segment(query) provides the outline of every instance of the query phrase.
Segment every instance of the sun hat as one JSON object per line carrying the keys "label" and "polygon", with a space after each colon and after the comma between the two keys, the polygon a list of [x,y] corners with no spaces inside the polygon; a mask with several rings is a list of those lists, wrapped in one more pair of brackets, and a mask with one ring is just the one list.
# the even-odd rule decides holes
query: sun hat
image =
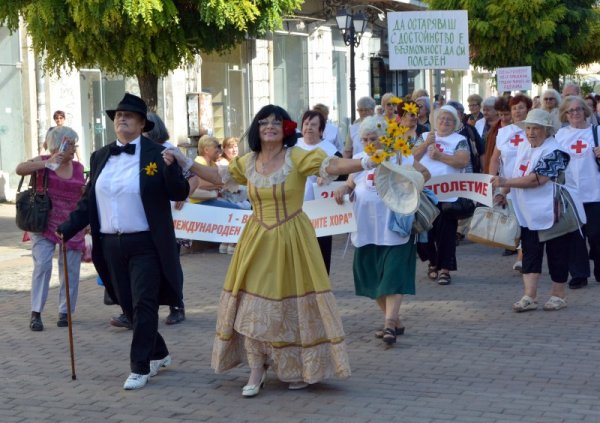
{"label": "sun hat", "polygon": [[391,210],[397,213],[405,215],[413,214],[417,210],[419,201],[419,195],[423,188],[424,184],[424,178],[422,174],[413,167],[409,165],[400,165],[386,161],[377,168],[375,176],[375,185],[380,198]]}
{"label": "sun hat", "polygon": [[454,130],[457,131],[460,127],[461,122],[459,121],[457,110],[453,107],[447,104],[441,107],[440,107],[436,116],[436,120],[440,113],[445,112],[450,113],[453,117],[455,121],[455,126]]}
{"label": "sun hat", "polygon": [[526,125],[537,125],[542,126],[548,128],[554,128],[553,121],[551,115],[546,111],[542,109],[533,109],[528,112],[526,119],[515,124],[524,130]]}
{"label": "sun hat", "polygon": [[106,110],[106,113],[110,119],[114,121],[114,118],[117,111],[125,111],[134,112],[140,114],[145,120],[145,125],[142,132],[148,132],[154,128],[154,122],[150,121],[147,117],[147,106],[143,99],[130,93],[126,93],[115,109],[111,110]]}

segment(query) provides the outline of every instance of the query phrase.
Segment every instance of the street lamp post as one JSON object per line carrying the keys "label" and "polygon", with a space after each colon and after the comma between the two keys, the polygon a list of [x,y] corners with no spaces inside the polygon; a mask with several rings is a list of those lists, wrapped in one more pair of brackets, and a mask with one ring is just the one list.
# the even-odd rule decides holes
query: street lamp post
{"label": "street lamp post", "polygon": [[360,12],[351,16],[347,11],[343,10],[338,12],[336,19],[338,27],[342,33],[345,45],[350,46],[350,85],[351,119],[352,124],[355,120],[356,109],[355,102],[355,92],[356,88],[355,71],[355,53],[354,49],[359,46],[361,37],[367,25],[367,18]]}

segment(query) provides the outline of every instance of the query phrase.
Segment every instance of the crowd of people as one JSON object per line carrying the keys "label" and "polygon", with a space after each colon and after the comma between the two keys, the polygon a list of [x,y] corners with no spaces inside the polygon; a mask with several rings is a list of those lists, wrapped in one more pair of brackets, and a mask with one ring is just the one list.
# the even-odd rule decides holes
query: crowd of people
{"label": "crowd of people", "polygon": [[[18,165],[18,175],[35,175],[40,185],[46,179],[53,206],[46,232],[32,235],[34,264],[30,329],[43,331],[41,315],[46,300],[55,245],[63,242],[67,248],[72,313],[75,309],[84,231],[90,231],[94,244],[92,259],[110,299],[122,309],[121,319],[132,329],[130,372],[123,386],[126,390],[142,388],[162,368],[171,364],[171,355],[158,329],[158,309],[161,304],[170,306],[170,325],[184,320],[183,277],[171,213],[171,201],[180,209],[188,201],[221,208],[252,208],[252,214],[236,244],[221,244],[219,252],[233,254],[219,302],[211,366],[220,373],[244,363],[251,369],[242,396],[258,396],[270,370],[291,389],[301,389],[327,378],[351,376],[344,331],[330,283],[331,237],[317,238],[310,221],[302,210],[302,202],[313,200],[312,184],[327,184],[340,176],[344,183],[334,192],[337,203],[352,201],[358,230],[350,236],[354,246],[353,275],[356,295],[374,299],[382,313],[382,323],[373,334],[390,346],[406,331],[399,314],[404,295],[415,295],[416,259],[427,261],[427,277],[443,287],[452,283],[451,273],[458,270],[456,251],[468,219],[458,218],[457,210],[465,210],[462,196],[438,201],[439,214],[428,233],[401,232],[388,223],[396,215],[379,195],[375,181],[379,162],[371,153],[382,149],[387,127],[401,127],[410,148],[410,154],[388,156],[392,164],[408,166],[422,179],[469,172],[490,174],[497,207],[507,207],[521,225],[521,243],[514,269],[522,272],[524,296],[511,306],[516,313],[537,309],[537,289],[545,250],[553,288],[542,309],[552,312],[567,307],[566,286],[575,289],[586,287],[593,262],[595,279],[600,283],[600,151],[593,99],[582,99],[576,85],[567,84],[562,95],[551,89],[544,92],[538,108],[526,94],[485,98],[475,95],[468,97],[468,114],[461,103],[438,96],[433,103],[423,89],[402,100],[390,92],[382,97],[381,114],[376,113],[376,100],[366,96],[357,101],[358,118],[350,127],[345,142],[328,126],[326,106],[319,104],[304,114],[298,128],[283,108],[268,104],[255,115],[245,137],[250,151],[240,157],[237,137],[221,141],[208,135],[199,139],[197,159],[189,158],[168,141],[169,136],[160,117],[148,112],[143,99],[127,93],[115,109],[106,111],[114,125],[118,140],[92,153],[90,177],[86,185],[81,164],[73,160],[78,134],[63,125],[47,132],[48,153]],[[579,226],[564,233],[551,233],[569,206],[575,210]],[[61,283],[58,326],[66,326],[65,292]]]}

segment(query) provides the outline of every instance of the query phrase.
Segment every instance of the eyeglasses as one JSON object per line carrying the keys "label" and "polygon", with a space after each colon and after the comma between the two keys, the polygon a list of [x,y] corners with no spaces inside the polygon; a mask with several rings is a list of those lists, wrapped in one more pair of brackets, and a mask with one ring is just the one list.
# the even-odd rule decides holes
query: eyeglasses
{"label": "eyeglasses", "polygon": [[446,117],[440,117],[439,116],[438,121],[443,122],[450,122],[454,123],[454,118]]}
{"label": "eyeglasses", "polygon": [[278,120],[274,120],[262,119],[258,121],[258,125],[261,126],[267,126],[271,125],[273,127],[281,127],[282,125],[282,121]]}
{"label": "eyeglasses", "polygon": [[544,101],[556,101],[556,98],[552,97],[548,98],[543,98]]}
{"label": "eyeglasses", "polygon": [[569,109],[565,112],[570,115],[573,114],[581,112],[584,110],[582,107],[575,107],[577,108]]}
{"label": "eyeglasses", "polygon": [[468,104],[468,106],[469,108],[478,107],[481,105],[476,103],[470,103],[472,104]]}
{"label": "eyeglasses", "polygon": [[374,109],[364,108],[358,108],[357,111],[360,112],[368,112],[373,110]]}

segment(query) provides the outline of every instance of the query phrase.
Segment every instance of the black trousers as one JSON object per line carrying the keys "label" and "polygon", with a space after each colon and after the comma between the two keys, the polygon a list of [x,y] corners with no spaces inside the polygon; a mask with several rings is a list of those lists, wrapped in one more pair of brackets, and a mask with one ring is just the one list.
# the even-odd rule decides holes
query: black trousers
{"label": "black trousers", "polygon": [[132,373],[149,374],[149,360],[159,360],[169,354],[168,350],[163,338],[158,332],[159,291],[161,276],[160,260],[149,231],[132,234],[110,235],[102,235],[102,250],[108,266],[112,285],[116,291],[116,295],[123,312],[132,323],[133,331],[130,353],[130,365]]}
{"label": "black trousers", "polygon": [[443,269],[447,269],[451,271],[457,270],[456,251],[456,234],[458,223],[457,219],[452,219],[447,217],[444,212],[441,212],[434,222],[433,227],[428,233],[428,243],[419,243],[417,247],[419,256],[424,261],[429,261],[431,265],[437,267],[438,270]]}
{"label": "black trousers", "polygon": [[589,246],[589,257],[594,263],[594,275],[596,280],[600,283],[600,202],[593,202],[591,203],[585,203],[584,207],[587,219],[586,230],[586,235]]}
{"label": "black trousers", "polygon": [[590,275],[589,253],[588,252],[585,235],[587,224],[582,229],[582,233],[578,230],[569,234],[568,243],[569,265],[568,263],[569,272],[572,278],[587,279]]}
{"label": "black trousers", "polygon": [[320,249],[325,265],[328,276],[330,273],[331,254],[332,250],[332,235],[328,236],[323,236],[317,238]]}

